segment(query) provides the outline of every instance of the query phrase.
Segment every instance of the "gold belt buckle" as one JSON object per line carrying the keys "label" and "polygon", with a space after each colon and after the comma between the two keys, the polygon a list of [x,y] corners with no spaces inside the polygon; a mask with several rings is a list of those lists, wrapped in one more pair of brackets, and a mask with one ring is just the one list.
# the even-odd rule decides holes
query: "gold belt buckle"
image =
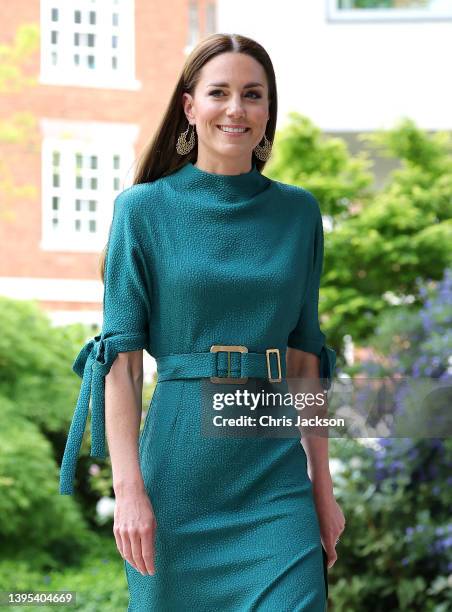
{"label": "gold belt buckle", "polygon": [[230,353],[233,352],[248,353],[248,348],[244,346],[238,345],[212,345],[209,352],[222,352],[224,351],[228,353],[228,377],[220,377],[216,376],[210,377],[211,382],[216,383],[225,383],[229,384],[238,383],[245,383],[248,381],[248,377],[239,378],[230,376],[231,372],[231,362]]}
{"label": "gold belt buckle", "polygon": [[[281,382],[282,380],[281,366],[280,357],[280,352],[278,348],[271,348],[266,350],[267,370],[268,374],[268,378],[269,382]],[[277,357],[278,369],[278,378],[272,378],[271,376],[270,353],[276,353]]]}

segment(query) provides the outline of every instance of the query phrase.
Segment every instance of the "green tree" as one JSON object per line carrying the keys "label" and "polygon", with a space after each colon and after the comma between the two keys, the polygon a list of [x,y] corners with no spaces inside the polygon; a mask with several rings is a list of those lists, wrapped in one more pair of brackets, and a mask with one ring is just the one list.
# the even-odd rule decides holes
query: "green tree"
{"label": "green tree", "polygon": [[[85,507],[78,505],[75,498],[58,495],[58,457],[62,450],[79,389],[78,379],[70,367],[76,351],[74,346],[80,344],[82,337],[82,327],[54,328],[36,303],[0,297],[0,406],[0,515],[0,534],[2,558],[27,560],[37,554],[43,565],[49,566],[58,562],[76,560],[91,541]],[[90,454],[85,442],[83,454]]]}
{"label": "green tree", "polygon": [[[16,94],[24,89],[33,87],[36,83],[36,77],[27,75],[27,63],[32,56],[39,48],[39,27],[35,24],[27,24],[19,27],[12,45],[0,44],[0,92],[4,97],[11,93]],[[5,153],[9,152],[9,147],[20,145],[34,151],[38,150],[39,142],[36,117],[28,111],[18,111],[9,116],[0,118],[0,144]],[[8,161],[9,155],[5,154],[0,162],[0,192],[2,196],[0,206],[0,221],[10,219],[14,213],[9,203],[17,198],[36,198],[37,191],[35,185],[16,185],[13,172]]]}
{"label": "green tree", "polygon": [[402,301],[416,301],[418,297],[418,280],[429,278],[439,280],[445,268],[451,264],[452,252],[449,247],[452,242],[452,169],[451,141],[449,133],[429,134],[417,128],[410,119],[402,119],[393,129],[360,136],[384,156],[397,158],[402,167],[393,171],[384,187],[378,192],[371,187],[371,176],[367,171],[370,163],[365,153],[353,158],[348,152],[345,144],[337,138],[321,138],[320,132],[305,118],[292,114],[292,122],[279,134],[274,159],[268,171],[273,178],[294,183],[311,190],[319,201],[323,214],[331,217],[334,231],[325,233],[325,258],[320,301],[321,319],[331,343],[338,348],[345,333],[364,341],[374,331],[379,315]]}

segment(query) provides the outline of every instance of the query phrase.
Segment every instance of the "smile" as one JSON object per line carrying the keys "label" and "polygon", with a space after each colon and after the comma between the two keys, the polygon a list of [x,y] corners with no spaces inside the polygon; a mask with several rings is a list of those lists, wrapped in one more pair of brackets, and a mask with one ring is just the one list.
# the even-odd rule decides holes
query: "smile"
{"label": "smile", "polygon": [[217,125],[217,128],[221,131],[225,133],[234,134],[242,134],[250,130],[250,128],[233,128],[225,126]]}

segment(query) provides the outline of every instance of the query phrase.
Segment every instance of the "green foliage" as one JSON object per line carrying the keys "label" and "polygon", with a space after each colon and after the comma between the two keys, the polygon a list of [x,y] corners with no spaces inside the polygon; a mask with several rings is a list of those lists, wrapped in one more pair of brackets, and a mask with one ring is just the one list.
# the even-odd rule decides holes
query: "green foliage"
{"label": "green foliage", "polygon": [[[380,438],[365,446],[354,440],[331,440],[330,444],[336,496],[346,516],[347,525],[338,547],[338,560],[331,572],[333,610],[403,610],[444,612],[452,608],[452,525],[450,521],[450,509],[452,505],[452,439],[422,438],[422,431],[416,431],[417,438]],[[381,317],[373,344],[387,357],[388,365],[378,373],[389,377],[392,371],[399,375],[410,376],[412,381],[449,380],[448,364],[451,348],[452,298],[452,271],[446,270],[442,281],[418,283],[423,306],[412,311],[406,306],[400,306],[393,312]],[[407,418],[413,413],[409,395],[402,394],[393,409],[407,408]],[[362,373],[369,374],[375,364],[367,363],[361,365]]]}
{"label": "green foliage", "polygon": [[45,314],[35,302],[14,300],[0,296],[0,319],[2,326],[2,333],[0,337],[0,392],[14,402],[17,414],[39,426],[45,432],[62,432],[69,424],[77,398],[80,379],[71,371],[71,365],[79,347],[86,339],[86,329],[79,325],[66,328],[53,327]]}
{"label": "green foliage", "polygon": [[[25,88],[31,87],[37,83],[36,76],[28,76],[29,68],[28,63],[39,50],[39,26],[35,24],[26,24],[19,27],[12,45],[0,44],[0,92],[4,95],[11,93],[15,94]],[[39,152],[40,140],[36,118],[32,113],[25,111],[20,111],[0,120],[0,142],[27,146],[28,151],[34,150]],[[2,196],[0,203],[0,219],[8,220],[14,217],[14,211],[7,200],[18,198],[36,198],[37,194],[36,186],[31,184],[16,185],[12,169],[6,160],[0,160],[0,192]]]}
{"label": "green foliage", "polygon": [[352,158],[340,138],[324,138],[309,120],[291,112],[291,121],[278,136],[278,146],[269,170],[272,178],[297,184],[312,191],[319,201],[323,215],[330,216],[334,232],[325,231],[325,258],[320,301],[321,322],[333,347],[340,348],[345,332],[364,343],[373,332],[380,313],[390,310],[395,300],[418,299],[417,279],[430,278],[438,280],[452,261],[452,252],[449,246],[452,242],[452,155],[450,133],[429,134],[419,129],[408,119],[403,119],[391,130],[378,132],[360,137],[382,155],[398,159],[402,167],[392,172],[385,186],[378,193],[370,190],[371,178],[367,170],[369,164],[364,155]]}
{"label": "green foliage", "polygon": [[82,340],[81,325],[65,329],[53,328],[47,317],[35,303],[0,297],[0,408],[0,516],[1,557],[18,560],[23,556],[36,555],[37,551],[44,557],[49,567],[62,562],[73,563],[90,544],[91,535],[81,510],[74,498],[58,494],[59,473],[57,461],[66,437],[79,389],[79,380],[71,370],[71,363]]}
{"label": "green foliage", "polygon": [[89,532],[78,508],[72,499],[57,495],[58,472],[50,443],[33,423],[26,420],[16,413],[15,405],[9,400],[0,395],[0,438],[2,450],[0,457],[0,514],[3,518],[0,522],[0,535],[2,555],[11,559],[23,555],[25,551],[39,551],[50,567],[61,562],[73,562],[90,542]]}
{"label": "green foliage", "polygon": [[[452,451],[452,441],[447,440],[433,452],[425,447],[423,452],[408,443],[404,446],[395,444],[382,460],[379,452],[354,440],[330,440],[332,465],[336,464],[334,480],[336,498],[343,509],[347,524],[337,548],[338,560],[329,573],[330,579],[332,609],[336,611],[369,610],[377,612],[389,610],[432,611],[447,610],[452,603],[451,585],[448,581],[447,554],[438,548],[438,542],[447,541],[449,514],[451,499],[447,488],[437,484],[446,481],[450,470],[449,464]],[[419,480],[419,469],[427,461],[434,462],[437,469],[433,480]],[[379,473],[381,460],[387,470],[383,479]],[[403,461],[403,469],[395,461]]]}
{"label": "green foliage", "polygon": [[[113,612],[126,609],[128,600],[127,583],[124,571],[123,561],[116,548],[114,537],[106,538],[93,538],[90,550],[81,560],[80,565],[73,567],[68,567],[63,564],[59,567],[48,569],[39,555],[29,556],[28,561],[24,558],[20,560],[0,560],[0,590],[10,591],[14,590],[19,591],[76,591],[76,605],[69,608],[83,612]],[[56,609],[55,605],[38,606],[40,610],[51,612]],[[14,606],[14,610],[28,611],[31,606]]]}
{"label": "green foliage", "polygon": [[39,51],[39,28],[37,24],[24,24],[19,27],[16,33],[14,41],[12,45],[0,44],[0,93],[15,92],[20,91],[25,87],[31,85],[36,84],[36,78],[27,77],[23,72],[27,62],[34,53]]}
{"label": "green foliage", "polygon": [[372,164],[365,151],[352,158],[345,142],[340,138],[324,138],[320,130],[307,118],[291,111],[288,116],[290,120],[287,127],[277,133],[271,160],[265,169],[265,174],[275,180],[302,186],[313,192],[321,203],[322,213],[334,216],[346,213],[349,203],[356,198],[366,198],[369,193],[369,187],[373,181],[373,175],[368,171]]}

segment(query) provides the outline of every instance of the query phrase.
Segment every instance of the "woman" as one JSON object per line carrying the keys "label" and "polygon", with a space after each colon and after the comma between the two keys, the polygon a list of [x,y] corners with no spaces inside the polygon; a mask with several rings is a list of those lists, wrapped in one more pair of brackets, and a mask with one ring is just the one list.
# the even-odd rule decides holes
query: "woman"
{"label": "woman", "polygon": [[[327,598],[326,563],[330,568],[336,560],[335,544],[344,527],[344,517],[334,498],[328,464],[327,438],[303,439],[269,437],[209,437],[200,433],[202,380],[225,381],[264,379],[277,384],[287,376],[332,380],[336,353],[326,345],[318,320],[318,293],[323,257],[323,228],[318,202],[308,190],[267,179],[260,171],[268,158],[276,126],[277,104],[275,77],[269,56],[259,44],[243,36],[216,34],[204,39],[188,57],[162,122],[138,169],[135,184],[118,195],[108,242],[104,278],[104,320],[102,332],[83,347],[72,368],[84,379],[62,463],[60,493],[71,494],[76,463],[92,395],[92,456],[104,457],[104,406],[115,496],[114,536],[124,561],[130,594],[129,611],[324,611]],[[158,380],[141,435],[142,349],[157,358]]]}

